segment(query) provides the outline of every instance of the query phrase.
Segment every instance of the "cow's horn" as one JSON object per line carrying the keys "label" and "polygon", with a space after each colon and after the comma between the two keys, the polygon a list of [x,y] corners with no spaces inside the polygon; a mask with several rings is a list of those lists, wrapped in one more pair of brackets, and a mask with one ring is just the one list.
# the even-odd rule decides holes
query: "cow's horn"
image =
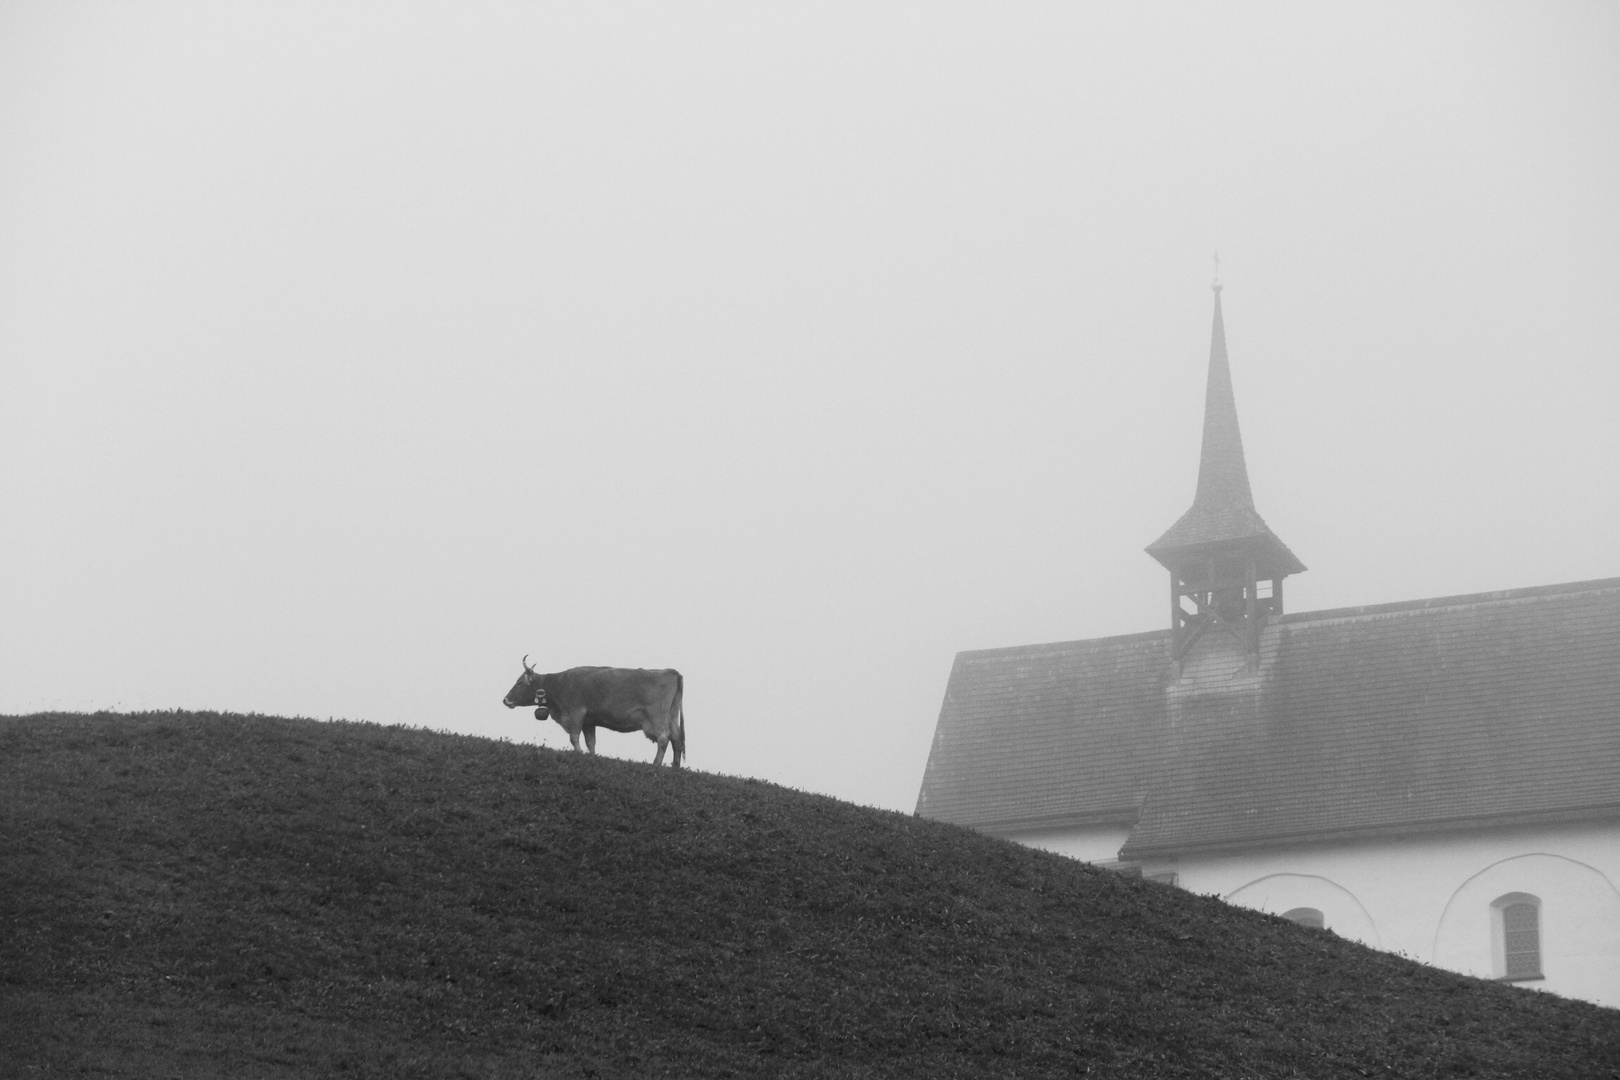
{"label": "cow's horn", "polygon": [[527,659],[527,654],[525,654],[523,658],[523,666],[527,672],[532,673],[534,669],[528,664]]}

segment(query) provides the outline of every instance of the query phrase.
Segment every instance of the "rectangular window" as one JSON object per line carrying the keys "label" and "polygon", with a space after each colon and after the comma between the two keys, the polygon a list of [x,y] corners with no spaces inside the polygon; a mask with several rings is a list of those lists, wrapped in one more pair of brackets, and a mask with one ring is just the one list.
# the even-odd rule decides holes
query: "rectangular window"
{"label": "rectangular window", "polygon": [[1503,939],[1504,978],[1508,980],[1537,978],[1541,976],[1540,965],[1538,913],[1537,905],[1529,903],[1511,903],[1501,908]]}

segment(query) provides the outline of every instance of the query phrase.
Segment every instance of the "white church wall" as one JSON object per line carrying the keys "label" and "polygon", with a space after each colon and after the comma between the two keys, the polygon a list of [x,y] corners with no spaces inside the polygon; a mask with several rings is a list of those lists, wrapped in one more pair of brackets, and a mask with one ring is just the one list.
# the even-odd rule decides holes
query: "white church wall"
{"label": "white church wall", "polygon": [[1620,825],[1608,824],[1454,834],[1182,858],[1173,864],[1146,866],[1147,872],[1174,870],[1182,887],[1277,915],[1299,906],[1321,909],[1326,927],[1344,936],[1448,969],[1489,978],[1495,976],[1501,960],[1493,958],[1492,902],[1509,893],[1528,893],[1539,900],[1543,980],[1521,984],[1620,1008]]}
{"label": "white church wall", "polygon": [[1382,948],[1375,922],[1353,893],[1323,876],[1292,873],[1276,873],[1257,878],[1223,898],[1231,903],[1274,914],[1283,914],[1296,908],[1313,908],[1323,913],[1323,925],[1341,936],[1356,940],[1375,948]]}
{"label": "white church wall", "polygon": [[1539,930],[1542,971],[1546,988],[1561,994],[1620,1007],[1620,988],[1615,985],[1620,969],[1620,896],[1614,880],[1590,865],[1562,855],[1538,853],[1510,857],[1482,869],[1454,892],[1437,928],[1433,962],[1438,966],[1489,978],[1504,975],[1499,912],[1493,911],[1493,900],[1512,894],[1527,894],[1539,900]]}
{"label": "white church wall", "polygon": [[1130,825],[1103,825],[1060,829],[1022,831],[1007,836],[1020,844],[1060,854],[1091,863],[1104,863],[1116,861],[1120,850],[1130,832]]}

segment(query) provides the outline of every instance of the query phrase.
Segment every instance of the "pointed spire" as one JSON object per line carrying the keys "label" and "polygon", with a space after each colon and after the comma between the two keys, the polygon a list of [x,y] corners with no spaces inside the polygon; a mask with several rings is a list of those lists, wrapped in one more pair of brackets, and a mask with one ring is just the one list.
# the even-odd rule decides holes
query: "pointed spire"
{"label": "pointed spire", "polygon": [[1214,286],[1214,313],[1207,379],[1203,434],[1198,481],[1194,504],[1211,510],[1228,508],[1254,510],[1237,415],[1228,359],[1220,297],[1221,287],[1218,281]]}
{"label": "pointed spire", "polygon": [[1191,508],[1162,536],[1146,549],[1150,555],[1174,571],[1186,555],[1202,555],[1236,546],[1252,548],[1259,560],[1261,577],[1279,577],[1305,568],[1268,528],[1255,509],[1246,466],[1229,366],[1220,293],[1222,288],[1218,280],[1214,284],[1214,311],[1206,390],[1204,424],[1197,488]]}

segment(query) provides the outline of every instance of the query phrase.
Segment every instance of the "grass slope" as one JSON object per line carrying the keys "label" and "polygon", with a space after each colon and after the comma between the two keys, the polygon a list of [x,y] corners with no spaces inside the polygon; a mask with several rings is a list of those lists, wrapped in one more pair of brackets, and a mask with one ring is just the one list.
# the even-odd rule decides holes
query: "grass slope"
{"label": "grass slope", "polygon": [[911,1076],[1596,1076],[1620,1074],[1620,1012],[1443,973],[1279,920],[930,822],[746,781],[414,730],[272,718],[176,713],[0,718],[0,1074],[154,1077]]}

